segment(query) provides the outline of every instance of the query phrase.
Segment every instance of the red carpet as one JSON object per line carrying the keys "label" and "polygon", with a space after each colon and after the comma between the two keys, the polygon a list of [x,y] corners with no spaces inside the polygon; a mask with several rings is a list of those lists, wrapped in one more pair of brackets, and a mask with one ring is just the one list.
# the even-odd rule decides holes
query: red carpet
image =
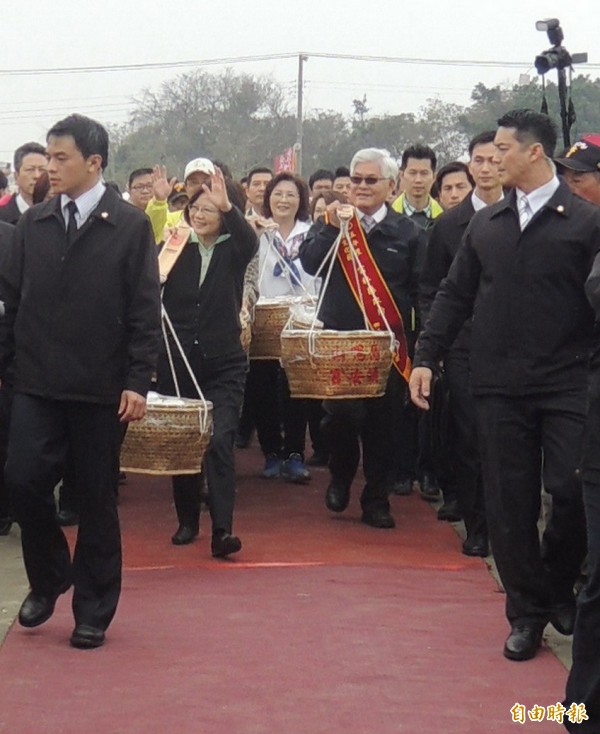
{"label": "red carpet", "polygon": [[[54,617],[43,627],[29,631],[14,625],[0,652],[0,732],[14,734],[169,734],[240,734],[396,734],[481,734],[519,731],[509,712],[514,703],[548,706],[563,698],[565,669],[546,648],[532,661],[517,664],[504,660],[500,652],[507,628],[503,613],[504,598],[482,562],[461,556],[459,538],[417,497],[393,499],[396,531],[379,531],[360,525],[357,499],[342,517],[332,517],[321,504],[327,473],[318,470],[310,487],[299,487],[251,478],[260,461],[255,451],[239,452],[241,477],[236,525],[245,547],[235,560],[220,563],[208,557],[209,518],[203,514],[205,531],[194,545],[175,549],[168,540],[176,525],[167,481],[130,476],[121,504],[126,566],[122,602],[103,649],[77,652],[66,645],[72,626],[68,596],[60,598]],[[522,727],[542,734],[563,731],[557,723],[541,722]]]}

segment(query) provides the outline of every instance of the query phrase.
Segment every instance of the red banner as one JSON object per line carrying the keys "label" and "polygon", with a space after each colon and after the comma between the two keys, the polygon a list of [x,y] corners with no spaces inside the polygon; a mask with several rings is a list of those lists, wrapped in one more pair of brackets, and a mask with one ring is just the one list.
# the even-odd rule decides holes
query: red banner
{"label": "red banner", "polygon": [[296,172],[296,154],[292,146],[284,151],[281,155],[276,156],[274,160],[274,170],[276,174],[286,171],[287,172]]}
{"label": "red banner", "polygon": [[379,331],[387,330],[386,320],[396,339],[396,346],[393,356],[393,364],[405,380],[409,381],[412,366],[408,351],[402,316],[377,265],[370,250],[364,231],[361,226],[355,211],[348,225],[351,244],[345,236],[341,241],[338,253],[338,259],[353,295],[372,329]]}

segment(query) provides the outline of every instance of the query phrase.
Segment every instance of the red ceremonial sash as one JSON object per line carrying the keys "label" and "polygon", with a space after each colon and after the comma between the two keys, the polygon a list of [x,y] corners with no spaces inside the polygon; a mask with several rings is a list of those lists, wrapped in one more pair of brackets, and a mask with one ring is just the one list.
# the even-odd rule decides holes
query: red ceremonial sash
{"label": "red ceremonial sash", "polygon": [[[354,254],[346,237],[342,238],[337,257],[352,293],[362,312],[364,307],[364,314],[370,327],[374,330],[381,331],[387,328],[382,315],[383,313],[396,339],[396,345],[393,354],[393,364],[408,384],[412,367],[409,356],[402,316],[374,259],[367,241],[365,233],[355,211],[347,226]],[[352,263],[356,259],[358,263]]]}

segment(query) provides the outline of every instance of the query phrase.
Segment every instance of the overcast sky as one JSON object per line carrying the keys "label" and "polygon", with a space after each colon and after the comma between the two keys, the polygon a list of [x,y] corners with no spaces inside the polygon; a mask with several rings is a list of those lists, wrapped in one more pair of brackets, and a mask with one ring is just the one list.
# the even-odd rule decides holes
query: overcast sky
{"label": "overcast sky", "polygon": [[[535,20],[558,16],[565,33],[565,44],[571,53],[589,52],[588,74],[600,77],[600,54],[597,41],[600,18],[599,0],[503,0],[494,4],[488,0],[427,0],[417,3],[398,0],[263,0],[259,3],[236,0],[180,0],[174,3],[134,0],[104,0],[96,4],[80,0],[63,0],[54,4],[33,0],[24,5],[4,4],[2,16],[2,61],[0,65],[0,160],[9,160],[15,147],[28,140],[44,141],[49,125],[73,111],[85,113],[105,123],[126,121],[132,97],[145,87],[153,88],[191,67],[108,72],[17,75],[14,70],[162,63],[303,52],[433,59],[509,62],[506,67],[431,65],[339,60],[311,57],[305,65],[305,110],[334,109],[350,114],[353,100],[365,94],[372,115],[416,111],[430,97],[468,105],[471,88],[480,80],[488,85],[518,81],[521,74],[535,75],[533,58],[550,45],[545,34],[535,30]],[[295,110],[297,58],[234,64],[235,71],[269,75],[287,85],[291,109]]]}

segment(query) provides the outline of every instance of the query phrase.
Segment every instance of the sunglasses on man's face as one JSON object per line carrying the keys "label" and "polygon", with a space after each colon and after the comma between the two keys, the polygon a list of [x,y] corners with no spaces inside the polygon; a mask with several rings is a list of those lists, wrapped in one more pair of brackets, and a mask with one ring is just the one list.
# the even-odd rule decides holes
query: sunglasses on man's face
{"label": "sunglasses on man's face", "polygon": [[351,176],[350,178],[352,185],[360,185],[364,182],[367,186],[374,186],[380,181],[387,180],[383,177],[367,176],[366,177],[358,176]]}

